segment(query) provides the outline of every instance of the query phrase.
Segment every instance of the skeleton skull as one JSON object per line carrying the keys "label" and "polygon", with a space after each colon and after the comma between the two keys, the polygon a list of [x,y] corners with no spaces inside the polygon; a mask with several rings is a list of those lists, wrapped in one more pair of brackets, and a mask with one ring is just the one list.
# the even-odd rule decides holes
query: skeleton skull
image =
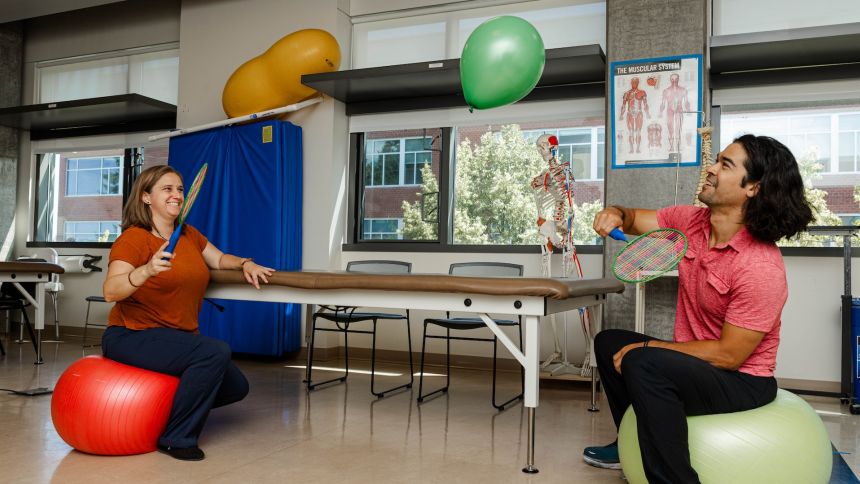
{"label": "skeleton skull", "polygon": [[536,146],[539,152],[546,162],[557,157],[558,145],[558,141],[556,135],[543,134],[536,140]]}

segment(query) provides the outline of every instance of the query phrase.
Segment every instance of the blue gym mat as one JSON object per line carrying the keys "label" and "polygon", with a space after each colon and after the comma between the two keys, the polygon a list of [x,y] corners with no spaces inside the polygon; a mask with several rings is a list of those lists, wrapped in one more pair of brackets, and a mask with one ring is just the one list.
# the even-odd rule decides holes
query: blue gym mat
{"label": "blue gym mat", "polygon": [[848,465],[842,456],[842,454],[833,447],[833,464],[830,482],[832,484],[860,484],[860,481]]}

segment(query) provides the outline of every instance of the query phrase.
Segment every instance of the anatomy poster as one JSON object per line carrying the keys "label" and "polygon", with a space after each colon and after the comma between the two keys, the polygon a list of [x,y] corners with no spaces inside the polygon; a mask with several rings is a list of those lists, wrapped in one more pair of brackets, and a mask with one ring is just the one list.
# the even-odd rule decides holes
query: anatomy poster
{"label": "anatomy poster", "polygon": [[679,56],[616,62],[611,62],[611,100],[613,149],[612,158],[612,169],[678,166],[700,165],[700,141],[697,130],[702,120],[702,98],[701,93],[702,55]]}

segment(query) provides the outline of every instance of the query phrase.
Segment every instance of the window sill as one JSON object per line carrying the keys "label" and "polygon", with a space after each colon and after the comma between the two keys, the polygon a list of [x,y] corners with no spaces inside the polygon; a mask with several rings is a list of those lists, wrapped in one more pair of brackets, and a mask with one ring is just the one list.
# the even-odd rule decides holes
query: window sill
{"label": "window sill", "polygon": [[[540,254],[540,247],[536,245],[520,246],[490,245],[470,245],[440,244],[432,241],[418,242],[391,241],[389,242],[366,242],[342,244],[342,251],[347,252],[418,252],[441,253],[533,254]],[[780,247],[781,254],[785,257],[814,257],[841,258],[845,255],[842,247]],[[603,245],[576,245],[577,254],[603,254]],[[852,257],[860,257],[860,247],[851,247]],[[556,250],[555,254],[560,254],[560,250]]]}

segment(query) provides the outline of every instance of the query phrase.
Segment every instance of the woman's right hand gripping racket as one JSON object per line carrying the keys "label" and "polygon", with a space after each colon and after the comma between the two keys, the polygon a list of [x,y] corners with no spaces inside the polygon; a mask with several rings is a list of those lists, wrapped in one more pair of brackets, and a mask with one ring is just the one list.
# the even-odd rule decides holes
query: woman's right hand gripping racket
{"label": "woman's right hand gripping racket", "polygon": [[204,163],[198,172],[186,196],[180,209],[180,213],[178,217],[178,222],[170,239],[167,246],[164,251],[173,254],[181,233],[185,221],[200,191],[208,169],[208,163]]}
{"label": "woman's right hand gripping racket", "polygon": [[[621,282],[636,283],[646,282],[657,278],[669,271],[675,269],[683,258],[688,246],[687,240],[684,234],[674,229],[662,228],[641,234],[616,253],[612,268],[613,273]],[[621,241],[628,241],[627,237],[616,227],[608,234],[614,239]]]}

